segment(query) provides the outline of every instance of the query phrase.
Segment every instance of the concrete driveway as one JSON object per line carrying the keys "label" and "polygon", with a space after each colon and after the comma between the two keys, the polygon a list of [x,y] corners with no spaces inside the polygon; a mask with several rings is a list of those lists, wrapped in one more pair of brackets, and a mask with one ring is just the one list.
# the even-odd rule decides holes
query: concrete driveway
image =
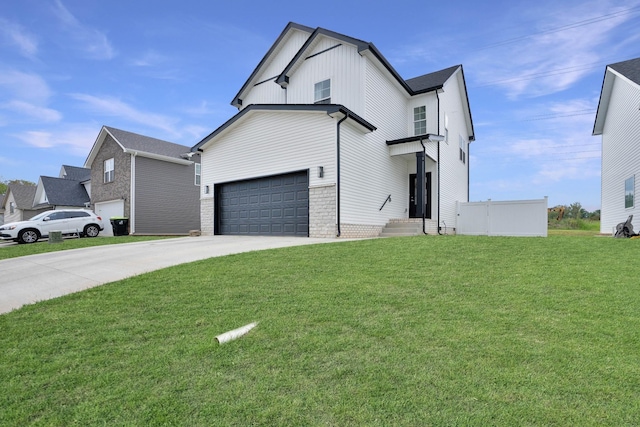
{"label": "concrete driveway", "polygon": [[[330,239],[291,237],[242,236],[201,236],[92,247],[83,249],[67,250],[10,259],[0,261],[0,314],[16,309],[26,304],[53,298],[166,267],[224,255],[275,248],[313,244],[343,242],[349,239]],[[42,242],[35,244],[49,244]]]}

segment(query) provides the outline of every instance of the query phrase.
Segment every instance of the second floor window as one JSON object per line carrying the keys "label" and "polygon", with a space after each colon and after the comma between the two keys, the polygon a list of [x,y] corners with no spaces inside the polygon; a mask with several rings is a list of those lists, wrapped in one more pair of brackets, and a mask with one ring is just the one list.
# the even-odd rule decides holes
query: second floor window
{"label": "second floor window", "polygon": [[466,162],[466,143],[462,136],[459,136],[459,159],[464,165]]}
{"label": "second floor window", "polygon": [[331,104],[330,78],[314,85],[314,104]]}
{"label": "second floor window", "polygon": [[426,134],[426,106],[414,107],[414,135],[421,135]]}
{"label": "second floor window", "polygon": [[195,185],[198,186],[201,184],[201,165],[200,163],[196,163],[195,166]]}
{"label": "second floor window", "polygon": [[114,180],[114,160],[115,159],[111,158],[104,161],[104,182],[106,183],[113,182]]}

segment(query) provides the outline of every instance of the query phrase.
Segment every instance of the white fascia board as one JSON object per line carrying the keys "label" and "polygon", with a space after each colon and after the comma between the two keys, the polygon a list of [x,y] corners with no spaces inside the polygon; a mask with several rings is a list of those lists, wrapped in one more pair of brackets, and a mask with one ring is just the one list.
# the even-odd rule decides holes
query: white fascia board
{"label": "white fascia board", "polygon": [[608,67],[607,67],[604,78],[596,114],[592,135],[602,135],[607,114],[611,94],[614,82],[616,77],[623,77],[618,73]]}
{"label": "white fascia board", "polygon": [[133,149],[124,149],[123,151],[134,156],[138,156],[162,161],[184,165],[189,165],[195,162],[189,160],[183,159],[151,153]]}

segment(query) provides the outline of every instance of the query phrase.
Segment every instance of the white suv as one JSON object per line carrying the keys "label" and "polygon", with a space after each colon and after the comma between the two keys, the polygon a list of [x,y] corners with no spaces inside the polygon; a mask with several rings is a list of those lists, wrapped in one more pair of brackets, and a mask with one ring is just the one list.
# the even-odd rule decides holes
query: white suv
{"label": "white suv", "polygon": [[47,238],[51,231],[59,231],[64,235],[74,235],[90,237],[96,237],[104,228],[103,222],[101,218],[91,211],[83,209],[77,209],[75,210],[68,209],[64,210],[51,210],[43,212],[26,221],[10,223],[0,226],[0,239],[5,240],[11,240],[21,243],[35,243],[41,238]]}

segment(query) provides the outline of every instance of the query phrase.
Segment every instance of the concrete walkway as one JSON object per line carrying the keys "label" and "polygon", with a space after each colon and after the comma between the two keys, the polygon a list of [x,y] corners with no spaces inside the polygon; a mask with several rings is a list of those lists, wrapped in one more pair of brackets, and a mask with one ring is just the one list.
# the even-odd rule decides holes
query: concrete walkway
{"label": "concrete walkway", "polygon": [[[316,238],[251,236],[201,236],[92,247],[83,249],[67,250],[10,259],[0,261],[0,313],[6,313],[27,304],[57,297],[162,268],[204,259],[238,253],[275,248],[324,243],[344,242],[349,239],[324,239]],[[49,244],[44,241],[36,244]]]}

